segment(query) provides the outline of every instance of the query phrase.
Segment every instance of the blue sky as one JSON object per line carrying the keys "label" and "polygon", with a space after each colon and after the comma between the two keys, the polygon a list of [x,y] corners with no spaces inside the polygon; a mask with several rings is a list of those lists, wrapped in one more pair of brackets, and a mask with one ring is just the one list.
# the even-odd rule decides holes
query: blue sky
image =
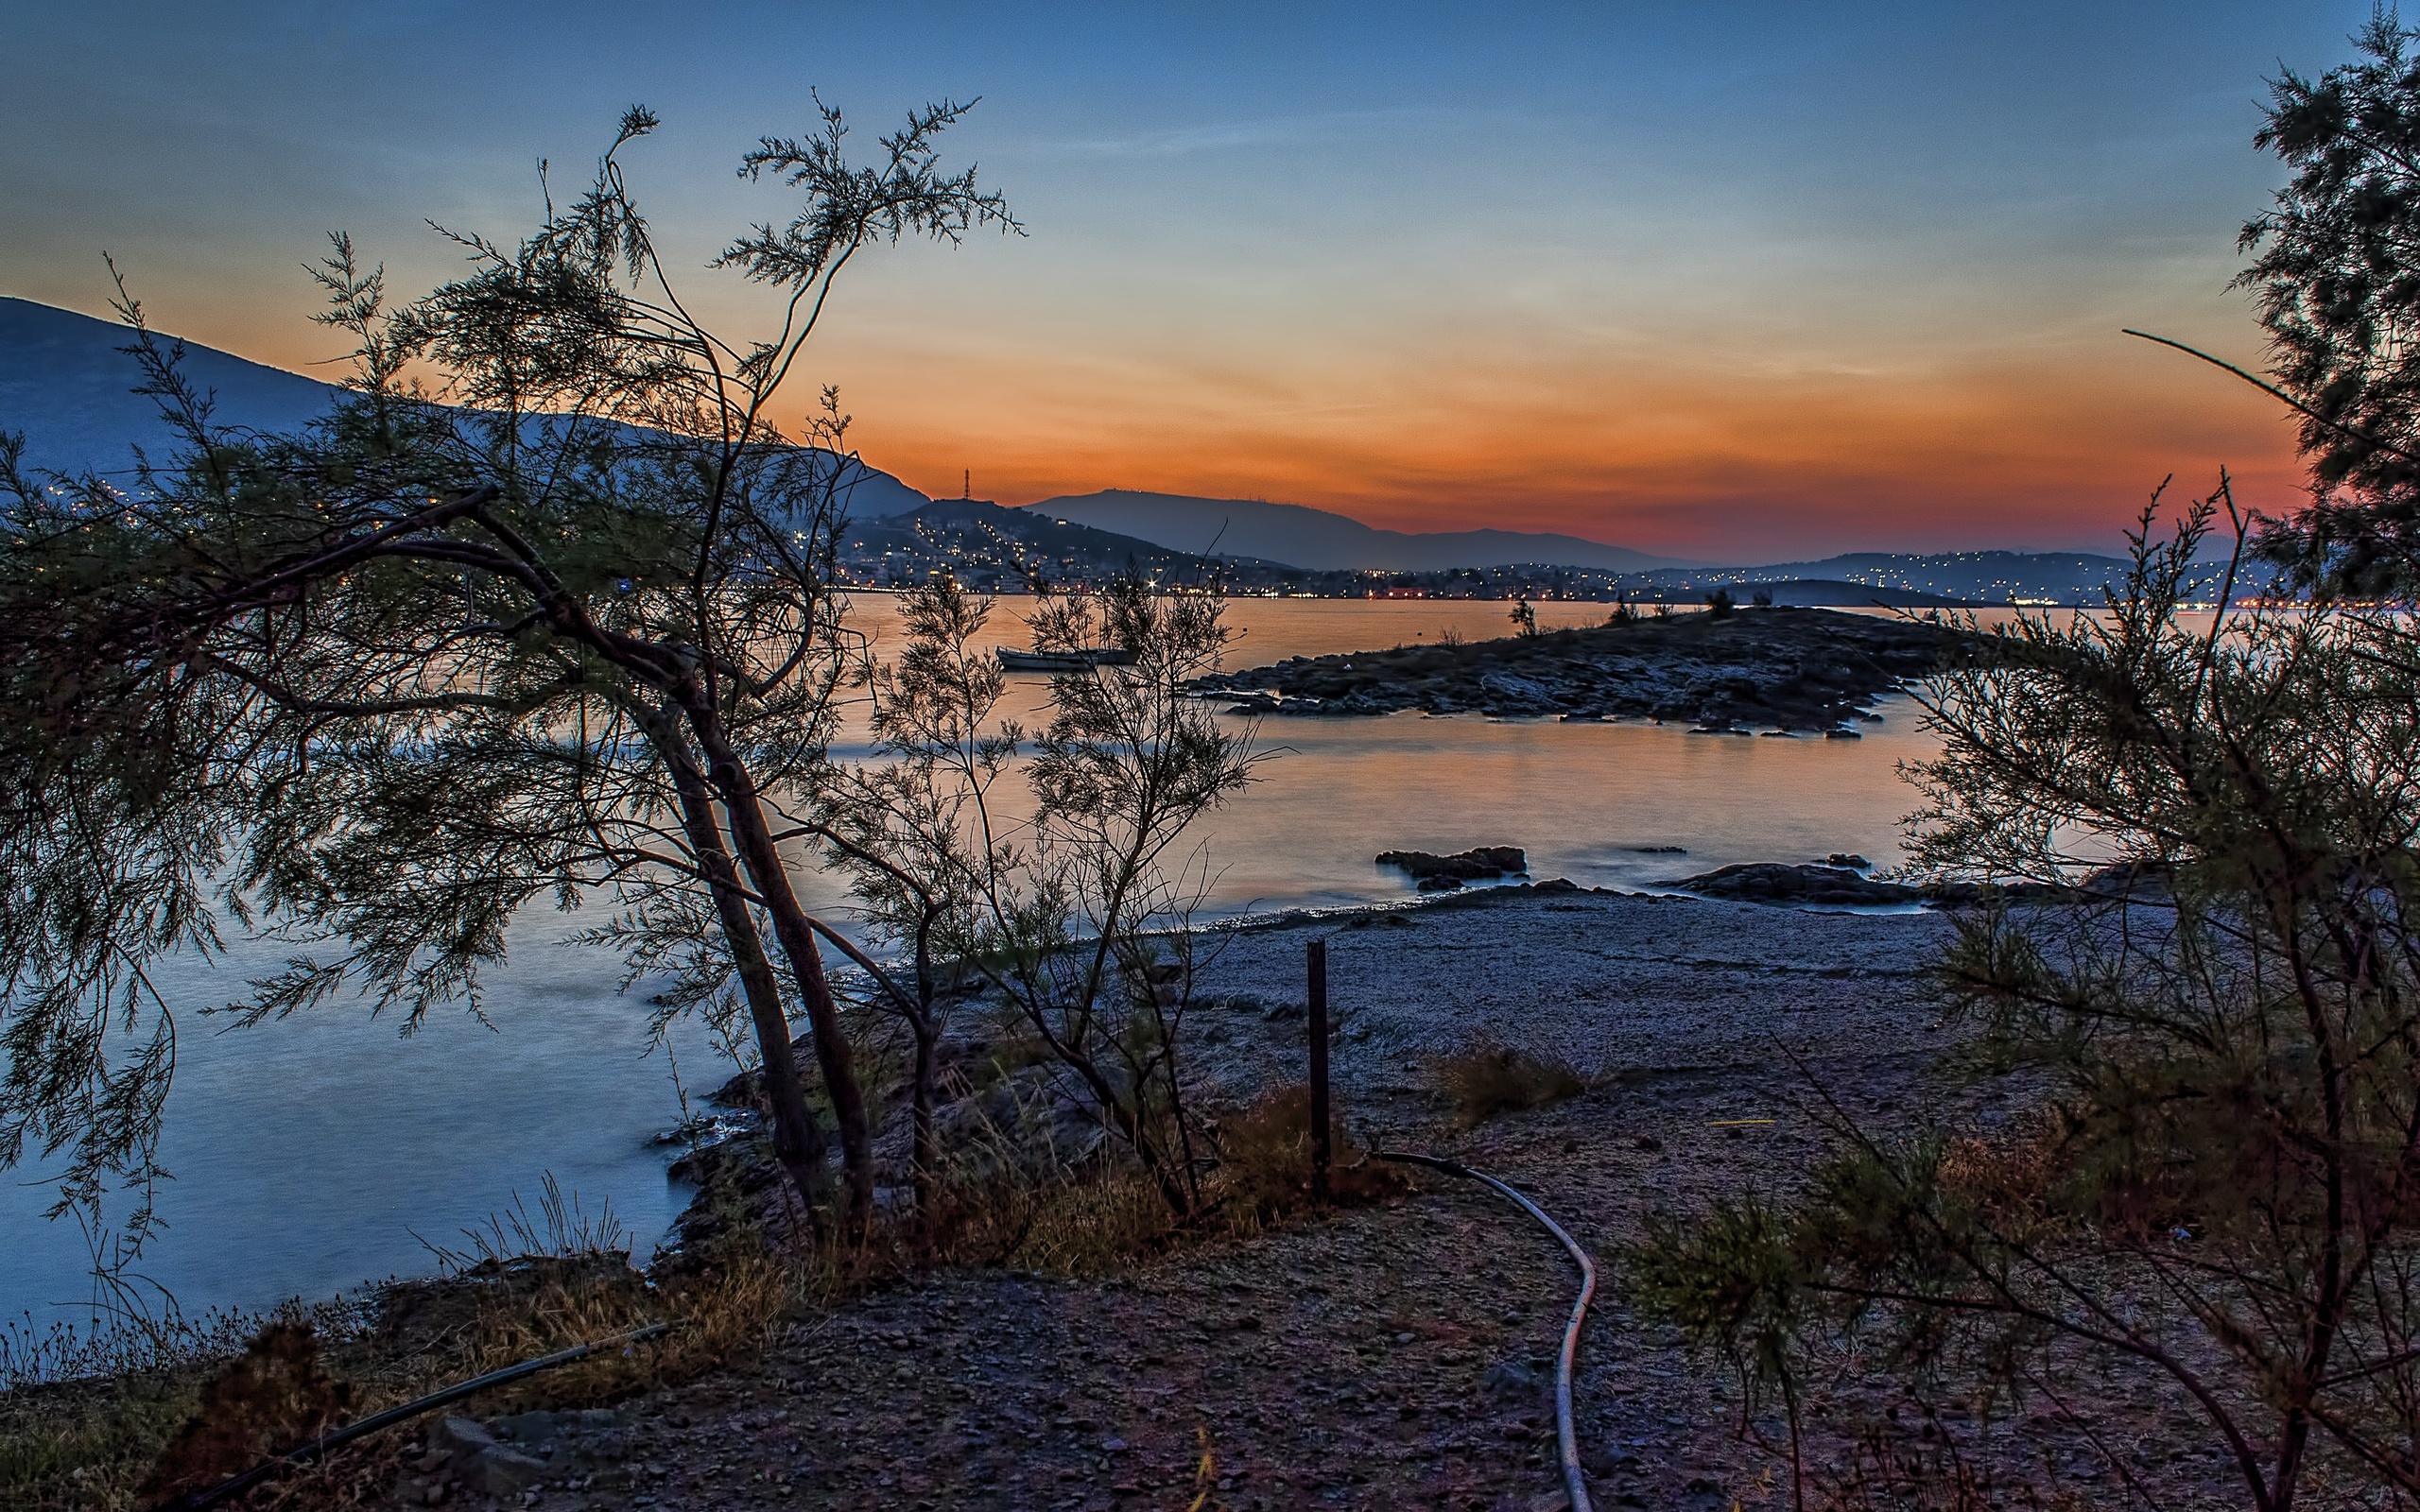
{"label": "blue sky", "polygon": [[[0,291],[97,312],[107,248],[167,329],[286,367],[328,354],[299,265],[342,227],[410,290],[454,266],[423,217],[510,235],[532,214],[536,158],[576,180],[628,102],[646,101],[666,124],[631,160],[634,182],[671,246],[698,264],[746,219],[782,209],[730,170],[757,134],[805,131],[814,85],[869,138],[923,99],[984,97],[946,146],[1009,193],[1030,235],[888,252],[845,288],[814,377],[841,383],[869,459],[925,488],[1021,501],[1111,485],[1309,502],[1407,529],[1512,524],[1693,554],[2109,544],[2135,502],[2169,470],[2199,482],[2224,461],[2273,508],[2293,502],[2290,439],[2267,400],[2115,334],[2133,323],[2256,359],[2259,335],[2230,278],[2236,230],[2281,179],[2250,144],[2267,76],[2341,62],[2366,4],[1919,7],[1439,6],[180,6],[17,7],[0,21],[0,51],[14,61],[0,152]],[[700,270],[700,297],[744,329],[747,297]]]}

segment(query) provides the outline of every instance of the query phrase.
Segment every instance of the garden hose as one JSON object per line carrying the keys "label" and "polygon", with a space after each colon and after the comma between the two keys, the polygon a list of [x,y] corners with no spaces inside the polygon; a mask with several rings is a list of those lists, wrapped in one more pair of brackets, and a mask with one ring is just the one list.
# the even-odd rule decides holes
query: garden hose
{"label": "garden hose", "polygon": [[1564,1334],[1557,1369],[1555,1393],[1559,1458],[1571,1512],[1591,1512],[1591,1503],[1580,1464],[1572,1398],[1572,1383],[1580,1337],[1598,1280],[1593,1260],[1562,1226],[1531,1200],[1501,1179],[1449,1160],[1421,1154],[1378,1150],[1371,1152],[1376,1159],[1422,1166],[1481,1182],[1526,1211],[1562,1244],[1580,1269],[1582,1282]]}
{"label": "garden hose", "polygon": [[331,1432],[202,1490],[185,1493],[157,1505],[152,1512],[200,1512],[247,1491],[288,1469],[313,1462],[346,1443],[492,1387],[568,1364],[606,1349],[634,1344],[662,1335],[676,1326],[669,1322],[659,1322],[604,1339],[506,1366],[384,1411]]}

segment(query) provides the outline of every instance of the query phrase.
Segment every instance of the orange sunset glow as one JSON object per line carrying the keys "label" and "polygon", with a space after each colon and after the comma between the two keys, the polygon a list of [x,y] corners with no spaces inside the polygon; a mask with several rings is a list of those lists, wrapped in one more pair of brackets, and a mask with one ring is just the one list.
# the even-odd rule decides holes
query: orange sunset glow
{"label": "orange sunset glow", "polygon": [[[1010,196],[1026,233],[889,252],[850,269],[789,401],[803,416],[819,384],[838,384],[865,459],[927,492],[1019,504],[1111,488],[1310,504],[1393,528],[1556,530],[1664,554],[1741,562],[1846,550],[2106,549],[2163,477],[2201,490],[2227,466],[2256,507],[2287,507],[2300,488],[2291,433],[2273,402],[2218,370],[2118,334],[2150,328],[2256,369],[2267,361],[2234,238],[2277,186],[2274,162],[2252,147],[2257,83],[2282,51],[2332,48],[2361,14],[2338,5],[2175,27],[2151,15],[2095,19],[2086,49],[2049,17],[1765,16],[1733,69],[1735,32],[1672,18],[1613,12],[1499,29],[1432,18],[1414,33],[1310,17],[1239,33],[1133,21],[1086,29],[1071,50],[976,12],[913,48],[886,42],[872,13],[835,18],[819,83],[872,136],[907,99],[983,95],[950,145]],[[808,76],[788,63],[670,46],[617,60],[610,83],[541,50],[504,111],[472,73],[437,81],[407,146],[337,106],[393,87],[374,60],[409,47],[416,23],[398,18],[304,28],[316,63],[279,83],[331,111],[327,131],[294,138],[180,125],[211,171],[124,185],[44,121],[13,146],[20,215],[0,230],[9,294],[103,315],[107,247],[164,328],[257,360],[324,376],[343,346],[314,326],[299,264],[341,227],[406,291],[459,266],[424,221],[508,236],[537,206],[533,157],[583,163],[625,98],[648,98],[666,125],[628,158],[632,185],[692,279],[683,295],[736,331],[767,314],[711,257],[769,201],[729,166],[757,132],[800,129]],[[183,45],[239,77],[261,66],[164,11],[160,68]],[[497,17],[491,57],[510,54],[522,25]]]}

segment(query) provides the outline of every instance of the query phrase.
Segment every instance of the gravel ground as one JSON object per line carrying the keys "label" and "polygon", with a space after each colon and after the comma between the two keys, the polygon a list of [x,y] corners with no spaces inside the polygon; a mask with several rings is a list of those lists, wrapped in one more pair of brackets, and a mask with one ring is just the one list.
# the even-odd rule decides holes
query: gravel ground
{"label": "gravel ground", "polygon": [[[593,1453],[567,1437],[533,1491],[498,1488],[502,1504],[610,1509],[714,1507],[1182,1508],[1190,1503],[1202,1442],[1216,1458],[1215,1504],[1237,1508],[1546,1508],[1563,1505],[1554,1461],[1550,1364],[1575,1281],[1560,1247],[1499,1198],[1440,1176],[1406,1200],[1244,1242],[1193,1249],[1110,1280],[1068,1281],[994,1273],[948,1274],[856,1302],[795,1330],[759,1362],[623,1405]],[[1635,1235],[1645,1218],[1747,1186],[1789,1182],[1822,1145],[1803,1108],[1812,1085],[1858,1117],[1885,1125],[1918,1105],[1942,1033],[1923,968],[1950,932],[1937,914],[1818,914],[1692,900],[1501,889],[1398,912],[1288,921],[1228,934],[1204,981],[1226,1001],[1202,1026],[1213,1074],[1239,1090],[1269,1074],[1299,1074],[1305,944],[1327,938],[1331,999],[1343,1022],[1335,1074],[1371,1135],[1439,1150],[1521,1185],[1595,1251]],[[1578,1395],[1582,1441],[1599,1505],[1703,1508],[1789,1504],[1772,1462],[1743,1446],[1724,1374],[1629,1315],[1609,1288],[1585,1336]],[[1513,1046],[1557,1054],[1615,1079],[1574,1101],[1449,1136],[1418,1074],[1421,1058],[1484,1031]],[[481,1501],[486,1491],[435,1471],[398,1485],[396,1501]]]}

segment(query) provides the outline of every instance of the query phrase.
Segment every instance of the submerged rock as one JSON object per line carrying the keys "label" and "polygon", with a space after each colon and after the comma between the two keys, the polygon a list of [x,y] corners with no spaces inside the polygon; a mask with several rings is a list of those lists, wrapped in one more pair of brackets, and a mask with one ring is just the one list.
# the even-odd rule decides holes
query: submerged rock
{"label": "submerged rock", "polygon": [[1391,850],[1375,856],[1377,865],[1398,867],[1415,879],[1421,891],[1455,891],[1469,882],[1527,873],[1526,852],[1514,846],[1478,848],[1451,855],[1408,850]]}
{"label": "submerged rock", "polygon": [[1924,902],[1927,895],[1920,888],[1868,879],[1841,866],[1747,863],[1723,867],[1713,871],[1662,884],[1704,897],[1731,901],[1787,905],[1824,904],[1857,906],[1901,905]]}

